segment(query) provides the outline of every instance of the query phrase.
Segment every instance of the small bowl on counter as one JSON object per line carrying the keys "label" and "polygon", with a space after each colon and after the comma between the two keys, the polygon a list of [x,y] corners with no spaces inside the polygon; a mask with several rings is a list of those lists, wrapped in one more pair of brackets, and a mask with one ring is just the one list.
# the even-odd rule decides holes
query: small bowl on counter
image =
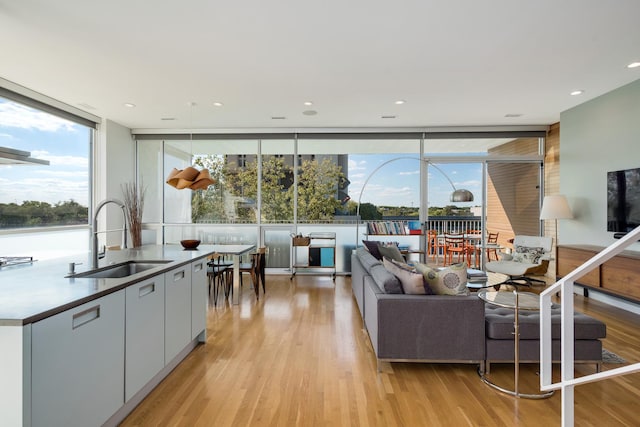
{"label": "small bowl on counter", "polygon": [[200,240],[190,239],[186,239],[188,240],[181,240],[180,242],[184,249],[187,250],[194,250],[198,247],[201,242]]}

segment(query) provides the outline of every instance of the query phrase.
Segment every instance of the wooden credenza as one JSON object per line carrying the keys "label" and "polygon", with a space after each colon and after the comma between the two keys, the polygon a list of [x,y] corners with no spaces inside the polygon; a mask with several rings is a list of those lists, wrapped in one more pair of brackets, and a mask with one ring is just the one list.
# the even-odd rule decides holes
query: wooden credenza
{"label": "wooden credenza", "polygon": [[[586,287],[602,291],[609,294],[640,302],[640,253],[632,251],[624,251],[584,276],[575,282]],[[563,245],[558,247],[557,264],[558,276],[563,277],[601,251],[604,247],[592,245]]]}

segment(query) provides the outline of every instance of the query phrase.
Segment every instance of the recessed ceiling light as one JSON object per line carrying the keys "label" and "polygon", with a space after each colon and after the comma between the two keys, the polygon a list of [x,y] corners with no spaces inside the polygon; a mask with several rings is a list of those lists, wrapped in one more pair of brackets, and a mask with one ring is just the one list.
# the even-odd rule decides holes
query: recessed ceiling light
{"label": "recessed ceiling light", "polygon": [[136,107],[136,105],[132,103],[124,103],[123,105],[128,108],[132,108]]}
{"label": "recessed ceiling light", "polygon": [[627,68],[635,68],[640,67],[640,62],[634,62],[627,65]]}
{"label": "recessed ceiling light", "polygon": [[272,116],[271,119],[274,120],[284,120],[287,118],[284,116]]}
{"label": "recessed ceiling light", "polygon": [[384,119],[394,119],[398,116],[392,115],[382,115],[381,118]]}
{"label": "recessed ceiling light", "polygon": [[580,95],[584,93],[584,90],[575,90],[570,93],[570,95],[575,96]]}
{"label": "recessed ceiling light", "polygon": [[219,102],[214,102],[213,105],[217,107],[219,107],[223,106],[223,103]]}
{"label": "recessed ceiling light", "polygon": [[313,102],[312,101],[306,101],[303,103],[305,106],[309,106],[313,105]]}
{"label": "recessed ceiling light", "polygon": [[310,116],[316,115],[318,114],[316,110],[306,110],[301,114],[305,115]]}
{"label": "recessed ceiling light", "polygon": [[407,101],[403,100],[399,100],[395,101],[396,106],[397,105],[401,105],[405,103]]}
{"label": "recessed ceiling light", "polygon": [[519,113],[506,113],[504,117],[511,118],[515,118],[520,117],[523,115]]}

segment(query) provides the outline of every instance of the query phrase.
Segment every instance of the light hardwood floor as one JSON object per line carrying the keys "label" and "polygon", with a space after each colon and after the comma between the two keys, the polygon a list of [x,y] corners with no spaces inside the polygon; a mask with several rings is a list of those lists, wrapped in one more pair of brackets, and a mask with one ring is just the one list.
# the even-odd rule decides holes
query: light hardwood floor
{"label": "light hardwood floor", "polygon": [[[516,399],[493,390],[480,381],[475,365],[451,364],[384,363],[382,372],[377,371],[375,358],[351,293],[350,277],[337,277],[335,285],[328,276],[296,276],[292,282],[288,276],[269,275],[267,279],[267,293],[258,302],[246,282],[240,305],[234,306],[220,302],[208,312],[207,343],[197,347],[123,422],[123,426],[539,426],[560,425],[561,397],[559,393],[546,400]],[[640,425],[640,373],[625,377],[576,387],[575,426],[594,426]],[[640,361],[640,317],[576,295],[576,308],[607,322],[608,334],[603,346],[632,362]],[[513,387],[513,364],[494,365],[491,372],[493,380],[508,387]],[[533,391],[539,382],[534,365],[522,365],[520,385],[522,392]],[[592,365],[577,368],[577,375],[594,372]],[[605,370],[619,365],[604,365]]]}

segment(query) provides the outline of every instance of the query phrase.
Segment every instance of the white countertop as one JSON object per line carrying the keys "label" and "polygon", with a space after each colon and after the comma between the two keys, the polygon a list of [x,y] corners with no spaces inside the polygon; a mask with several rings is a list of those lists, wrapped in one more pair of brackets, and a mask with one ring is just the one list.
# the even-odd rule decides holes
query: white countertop
{"label": "white countertop", "polygon": [[0,325],[22,325],[34,322],[124,288],[147,278],[167,271],[207,256],[221,249],[226,249],[233,253],[239,249],[224,245],[201,245],[195,250],[185,250],[179,245],[148,245],[140,248],[117,251],[107,251],[105,258],[99,261],[99,267],[131,260],[168,260],[172,262],[123,278],[96,279],[92,278],[66,278],[69,262],[82,263],[76,267],[76,274],[90,269],[90,254],[62,258],[4,267],[0,271]]}

